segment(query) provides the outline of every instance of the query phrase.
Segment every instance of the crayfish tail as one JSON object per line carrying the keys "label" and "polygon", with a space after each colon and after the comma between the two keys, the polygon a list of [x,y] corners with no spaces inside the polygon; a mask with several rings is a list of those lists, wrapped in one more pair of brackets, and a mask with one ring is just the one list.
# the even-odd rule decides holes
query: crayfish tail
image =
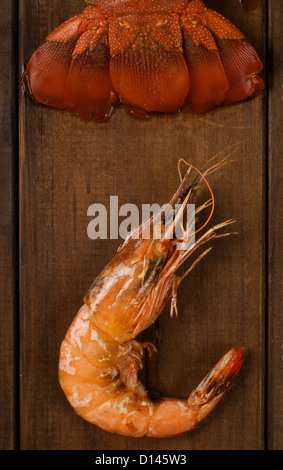
{"label": "crayfish tail", "polygon": [[233,348],[226,354],[220,360],[206,376],[195,390],[191,394],[188,400],[188,405],[193,408],[195,407],[198,417],[198,421],[200,421],[206,417],[214,408],[222,398],[231,385],[231,381],[241,368],[243,361],[243,348],[239,349]]}

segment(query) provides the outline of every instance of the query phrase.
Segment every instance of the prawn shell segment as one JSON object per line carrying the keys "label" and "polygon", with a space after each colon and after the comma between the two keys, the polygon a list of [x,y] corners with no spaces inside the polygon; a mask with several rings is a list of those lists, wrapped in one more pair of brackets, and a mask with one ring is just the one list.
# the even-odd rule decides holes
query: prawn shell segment
{"label": "prawn shell segment", "polygon": [[123,380],[119,365],[120,360],[132,350],[130,344],[119,345],[108,336],[97,330],[94,325],[92,313],[85,304],[79,311],[71,325],[61,345],[59,361],[59,376],[60,384],[69,402],[78,414],[88,421],[110,432],[117,432],[121,434],[139,437],[145,435],[151,412],[150,401],[147,397],[141,385],[132,390],[128,390]]}
{"label": "prawn shell segment", "polygon": [[146,15],[128,15],[114,20],[109,27],[109,39],[111,59],[110,64],[110,74],[112,83],[121,101],[130,107],[142,109],[151,112],[177,112],[183,104],[189,91],[190,84],[188,70],[183,55],[181,31],[176,17],[166,13]]}
{"label": "prawn shell segment", "polygon": [[163,243],[159,243],[159,240],[141,239],[129,239],[97,277],[84,298],[84,302],[89,308],[93,315],[95,325],[102,333],[110,336],[112,340],[121,343],[134,339],[140,333],[155,321],[164,305],[164,301],[170,296],[172,280],[170,276],[164,278],[161,273],[164,262],[172,252],[171,240],[167,240]]}
{"label": "prawn shell segment", "polygon": [[262,80],[258,75],[263,66],[256,52],[243,35],[231,22],[216,12],[207,8],[201,0],[192,0],[183,11],[181,19],[184,41],[184,55],[189,71],[191,83],[191,88],[183,110],[190,112],[206,112],[217,106],[237,102],[253,96],[265,87]]}
{"label": "prawn shell segment", "polygon": [[109,77],[109,48],[107,40],[108,24],[96,7],[88,6],[83,13],[72,18],[61,25],[48,36],[44,42],[33,54],[23,78],[24,85],[30,95],[36,101],[60,109],[66,108],[78,114],[85,119],[90,119],[94,116],[99,120],[107,119],[111,108],[111,103],[117,100]]}

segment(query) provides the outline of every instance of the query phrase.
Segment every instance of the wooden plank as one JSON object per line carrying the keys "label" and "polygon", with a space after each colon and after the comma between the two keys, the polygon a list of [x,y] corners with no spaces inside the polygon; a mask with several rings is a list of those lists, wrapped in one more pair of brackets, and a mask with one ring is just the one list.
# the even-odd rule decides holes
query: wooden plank
{"label": "wooden plank", "polygon": [[[179,114],[172,116],[153,116],[147,121],[139,121],[128,116],[123,109],[117,109],[106,124],[87,123],[73,115],[37,105],[22,96],[20,138],[21,264],[21,449],[262,449],[264,444],[264,342],[264,274],[262,201],[264,170],[264,93],[249,101],[200,116]],[[179,318],[171,320],[166,310],[156,325],[143,333],[143,337],[157,345],[159,353],[147,362],[145,373],[149,387],[170,395],[187,396],[222,355],[233,346],[244,346],[246,351],[244,367],[234,387],[213,414],[193,433],[172,439],[133,439],[107,433],[82,420],[72,410],[59,387],[57,370],[60,342],[82,302],[83,295],[97,275],[114,254],[122,240],[90,240],[87,235],[87,208],[94,203],[101,203],[108,207],[110,195],[119,195],[119,205],[130,202],[140,207],[145,203],[163,203],[170,198],[178,183],[177,162],[182,156],[197,166],[202,166],[213,154],[242,141],[236,161],[211,177],[216,199],[215,223],[236,217],[239,235],[213,243],[214,249],[182,285],[179,296]],[[33,50],[51,29],[83,7],[81,0],[30,1],[21,1],[21,61],[25,65]],[[263,57],[264,39],[261,34],[264,27],[264,5],[247,13],[237,1],[224,2],[210,0],[207,4],[233,19],[254,44]]]}
{"label": "wooden plank", "polygon": [[0,60],[1,64],[0,85],[0,118],[1,122],[0,131],[1,158],[0,165],[0,296],[1,300],[0,333],[0,354],[1,358],[0,375],[1,386],[0,403],[0,421],[1,425],[0,440],[0,449],[15,449],[17,443],[17,431],[16,424],[17,408],[16,404],[17,384],[16,376],[17,364],[17,350],[15,346],[17,317],[17,264],[16,266],[18,248],[17,237],[17,124],[17,117],[15,93],[15,81],[17,66],[17,55],[15,31],[16,21],[16,13],[15,6],[16,2],[4,0],[2,4],[3,11],[0,20]]}
{"label": "wooden plank", "polygon": [[282,377],[283,355],[283,324],[281,312],[282,300],[281,295],[283,286],[282,277],[283,250],[281,240],[281,235],[283,227],[283,219],[282,202],[283,194],[281,180],[281,176],[283,169],[281,151],[283,139],[282,125],[283,119],[282,101],[283,97],[283,65],[281,47],[281,26],[283,14],[283,3],[271,1],[269,5],[269,80],[270,84],[269,101],[269,221],[269,294],[268,298],[269,314],[269,319],[268,380],[267,388],[268,398],[268,445],[270,449],[281,450],[283,439],[283,388]]}

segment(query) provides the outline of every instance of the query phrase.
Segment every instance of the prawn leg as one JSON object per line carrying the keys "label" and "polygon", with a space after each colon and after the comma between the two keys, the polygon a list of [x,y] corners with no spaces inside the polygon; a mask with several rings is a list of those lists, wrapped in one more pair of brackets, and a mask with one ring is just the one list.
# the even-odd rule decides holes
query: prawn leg
{"label": "prawn leg", "polygon": [[142,359],[144,355],[144,350],[147,349],[150,357],[153,352],[157,352],[156,347],[151,343],[147,342],[141,343],[135,340],[128,341],[129,348],[119,359],[117,363],[117,367],[123,381],[129,388],[136,389],[138,388],[140,392],[144,390],[143,386],[138,380],[138,371],[143,369],[143,363]]}
{"label": "prawn leg", "polygon": [[176,276],[173,280],[172,285],[171,305],[170,308],[170,316],[171,318],[175,315],[178,316],[177,299],[177,292],[180,281],[180,278]]}

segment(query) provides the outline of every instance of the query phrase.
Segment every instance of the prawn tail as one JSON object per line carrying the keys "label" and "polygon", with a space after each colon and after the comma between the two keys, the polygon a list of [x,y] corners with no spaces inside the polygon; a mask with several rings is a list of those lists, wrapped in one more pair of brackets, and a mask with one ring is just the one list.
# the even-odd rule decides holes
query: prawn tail
{"label": "prawn tail", "polygon": [[201,382],[195,390],[191,393],[187,402],[190,408],[196,412],[197,422],[202,421],[215,407],[223,397],[227,390],[231,388],[231,380],[234,378],[241,368],[243,361],[243,349],[232,348],[227,354],[223,356],[220,360],[212,369]]}

